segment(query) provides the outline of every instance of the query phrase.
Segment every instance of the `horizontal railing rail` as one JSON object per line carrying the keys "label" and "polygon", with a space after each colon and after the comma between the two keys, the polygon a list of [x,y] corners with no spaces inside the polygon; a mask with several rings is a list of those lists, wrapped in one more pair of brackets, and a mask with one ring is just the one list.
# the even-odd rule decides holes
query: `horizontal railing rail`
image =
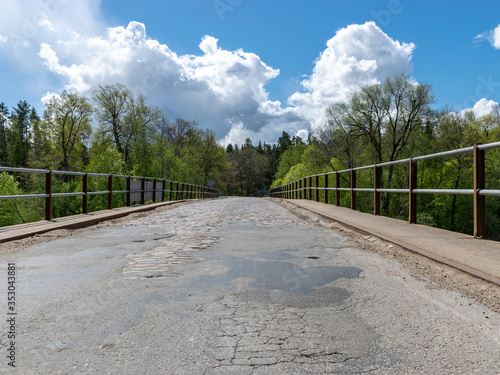
{"label": "horizontal railing rail", "polygon": [[[414,157],[393,161],[330,172],[308,176],[293,182],[271,189],[270,196],[279,198],[292,199],[313,199],[313,192],[316,201],[319,201],[320,191],[324,191],[324,203],[329,203],[329,191],[335,191],[335,204],[340,207],[340,192],[351,191],[351,209],[356,209],[356,192],[369,192],[374,194],[374,215],[380,215],[381,205],[381,193],[409,194],[409,223],[417,223],[417,194],[452,194],[473,196],[474,204],[474,237],[483,238],[486,234],[486,196],[500,196],[500,190],[485,189],[486,176],[485,161],[485,151],[500,148],[500,142],[486,144],[478,144],[470,147]],[[417,182],[418,162],[427,160],[447,157],[466,153],[473,153],[473,189],[418,189]],[[401,189],[395,188],[381,188],[382,168],[399,164],[408,165],[408,175],[409,187]],[[356,172],[373,169],[373,188],[361,188],[356,186]],[[340,186],[340,176],[344,173],[350,174],[350,186],[346,188]],[[329,176],[335,176],[335,187],[329,187]],[[323,186],[320,186],[320,178],[324,179]]]}
{"label": "horizontal railing rail", "polygon": [[[220,196],[219,190],[204,186],[158,178],[151,177],[80,172],[40,169],[18,168],[0,166],[0,172],[45,174],[45,192],[37,194],[9,195],[0,195],[0,201],[4,200],[25,199],[45,199],[45,220],[52,220],[52,199],[59,197],[71,197],[82,196],[82,214],[88,214],[88,196],[103,195],[107,194],[107,209],[113,209],[113,197],[119,194],[125,194],[125,206],[130,206],[134,202],[139,202],[144,205],[146,201],[158,202],[156,201],[166,201],[214,198]],[[82,191],[77,192],[59,193],[53,193],[53,175],[82,176]],[[97,191],[88,191],[89,184],[88,183],[89,177],[94,177],[107,178],[107,190]],[[125,179],[125,190],[113,190],[113,185],[114,179]],[[146,180],[152,181],[152,186],[147,185]],[[134,186],[132,185],[139,185],[140,182],[140,187]]]}

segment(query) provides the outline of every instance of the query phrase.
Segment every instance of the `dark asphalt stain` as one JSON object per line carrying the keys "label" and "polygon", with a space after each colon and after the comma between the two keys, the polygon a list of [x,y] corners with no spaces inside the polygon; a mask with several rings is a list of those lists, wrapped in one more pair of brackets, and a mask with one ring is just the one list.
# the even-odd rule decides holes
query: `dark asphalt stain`
{"label": "dark asphalt stain", "polygon": [[339,279],[350,279],[359,277],[362,270],[354,267],[340,266],[320,266],[305,268],[299,266],[291,262],[279,260],[260,260],[264,259],[292,259],[297,257],[288,253],[288,251],[271,252],[249,257],[231,257],[224,259],[223,265],[230,269],[226,274],[218,275],[202,276],[196,281],[197,285],[206,287],[229,286],[234,286],[233,281],[241,278],[254,279],[249,284],[250,290],[240,294],[244,298],[270,303],[281,303],[292,306],[313,307],[337,305],[343,302],[350,294],[346,289],[333,287],[327,285]]}

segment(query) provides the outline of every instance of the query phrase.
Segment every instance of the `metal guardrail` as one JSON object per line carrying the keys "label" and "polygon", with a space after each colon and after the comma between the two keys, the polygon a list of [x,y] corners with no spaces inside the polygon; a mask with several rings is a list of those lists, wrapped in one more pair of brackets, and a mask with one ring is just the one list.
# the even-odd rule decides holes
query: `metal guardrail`
{"label": "metal guardrail", "polygon": [[[465,148],[420,156],[394,161],[348,169],[305,177],[301,179],[279,187],[271,189],[270,196],[288,199],[311,199],[314,191],[316,201],[319,201],[319,191],[324,191],[324,202],[328,203],[328,191],[335,191],[335,204],[340,207],[340,191],[351,191],[351,209],[356,209],[356,192],[374,192],[374,215],[380,215],[381,193],[400,193],[409,195],[409,223],[417,223],[417,194],[445,194],[472,195],[474,200],[474,237],[483,238],[486,234],[486,196],[500,196],[500,190],[485,189],[485,150],[500,148],[500,142],[486,144],[480,144]],[[473,189],[417,189],[417,174],[419,161],[446,157],[471,152],[473,153]],[[381,188],[381,182],[382,168],[399,164],[409,164],[409,189]],[[356,183],[356,171],[373,169],[374,188],[357,188]],[[340,188],[340,177],[342,173],[350,173],[350,188]],[[329,187],[329,179],[331,175],[335,175],[335,188]],[[320,186],[320,176],[324,179],[323,187]]]}
{"label": "metal guardrail", "polygon": [[[127,206],[131,206],[131,202],[139,202],[144,205],[146,200],[152,200],[153,203],[159,201],[165,201],[168,193],[168,201],[177,200],[212,198],[220,196],[220,191],[209,187],[150,177],[106,174],[51,170],[20,168],[4,167],[0,166],[0,172],[27,173],[32,173],[45,174],[45,194],[7,195],[0,196],[0,200],[45,198],[45,220],[52,220],[52,199],[55,197],[63,197],[82,196],[82,213],[88,214],[88,197],[94,195],[102,195],[107,194],[107,209],[113,209],[113,195],[120,194],[125,194],[125,201]],[[63,175],[82,176],[82,192],[60,193],[52,193],[53,181],[53,175]],[[88,177],[107,177],[107,190],[103,191],[88,191]],[[117,178],[125,179],[126,190],[113,191],[113,180]],[[153,188],[147,186],[146,180],[153,180]],[[140,188],[134,188],[133,184],[137,186],[140,182]],[[140,199],[134,198],[134,192]]]}

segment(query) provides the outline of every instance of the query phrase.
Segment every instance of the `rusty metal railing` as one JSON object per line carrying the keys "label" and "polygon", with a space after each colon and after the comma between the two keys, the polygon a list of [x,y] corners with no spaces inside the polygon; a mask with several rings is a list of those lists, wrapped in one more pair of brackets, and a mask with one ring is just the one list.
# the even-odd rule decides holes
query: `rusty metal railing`
{"label": "rusty metal railing", "polygon": [[[485,150],[500,148],[500,142],[485,144],[480,144],[465,148],[377,164],[304,177],[299,180],[271,189],[270,196],[288,199],[313,199],[313,191],[315,196],[315,200],[319,201],[319,192],[324,190],[324,203],[329,203],[328,191],[335,191],[335,204],[340,207],[340,192],[348,190],[351,194],[351,209],[356,210],[356,192],[372,192],[374,196],[374,215],[380,215],[381,193],[404,193],[409,195],[409,223],[417,223],[417,194],[445,194],[472,195],[474,202],[474,237],[483,238],[486,234],[486,196],[500,196],[500,190],[485,189],[486,178],[485,167]],[[473,153],[473,189],[418,189],[417,182],[418,161],[451,156],[465,153]],[[409,167],[408,177],[409,185],[408,189],[381,188],[382,167],[406,163]],[[374,188],[357,188],[356,183],[356,171],[373,170]],[[350,173],[350,187],[346,188],[340,187],[342,173]],[[335,175],[335,187],[329,187],[329,179],[331,175]],[[320,178],[324,179],[323,186],[320,186]]]}
{"label": "rusty metal railing", "polygon": [[[107,209],[113,209],[113,197],[117,194],[125,194],[125,206],[130,206],[134,202],[138,202],[143,205],[147,201],[155,202],[194,199],[214,198],[220,195],[219,190],[203,186],[157,178],[138,176],[91,173],[67,171],[20,168],[19,168],[3,167],[0,166],[0,172],[25,173],[45,174],[45,192],[41,194],[11,195],[6,195],[0,196],[0,200],[23,199],[45,199],[45,220],[52,220],[52,199],[58,197],[82,196],[82,213],[88,214],[88,197],[94,195],[107,195]],[[54,175],[82,176],[82,191],[78,192],[62,193],[52,193]],[[88,185],[89,177],[107,177],[107,190],[101,191],[88,191]],[[113,183],[115,179],[125,179],[125,190],[113,190]]]}

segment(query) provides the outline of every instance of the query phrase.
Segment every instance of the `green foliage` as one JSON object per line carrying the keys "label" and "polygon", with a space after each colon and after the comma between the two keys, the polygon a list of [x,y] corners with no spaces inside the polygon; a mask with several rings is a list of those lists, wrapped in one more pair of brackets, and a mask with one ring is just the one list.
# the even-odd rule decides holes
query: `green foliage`
{"label": "green foliage", "polygon": [[86,172],[121,175],[124,174],[125,164],[120,154],[117,149],[112,146],[108,145],[103,147],[96,145],[94,149],[91,150],[91,157],[90,161],[88,165],[85,169]]}
{"label": "green foliage", "polygon": [[231,163],[230,178],[226,178],[228,193],[232,195],[257,196],[261,196],[263,190],[267,189],[271,183],[271,171],[268,158],[264,155],[257,152],[257,149],[247,142],[241,149],[236,149],[229,155]]}
{"label": "green foliage", "polygon": [[[64,92],[60,98],[53,97],[48,103],[44,116],[50,132],[53,148],[53,156],[56,169],[67,171],[72,170],[81,170],[84,166],[82,162],[82,154],[86,147],[85,142],[89,139],[91,132],[91,117],[93,110],[87,99],[76,94]],[[43,133],[39,134],[43,137]]]}
{"label": "green foliage", "polygon": [[[43,217],[43,206],[40,205],[40,199],[15,199],[13,200],[0,200],[0,226],[19,224],[39,220]],[[19,183],[14,176],[4,172],[0,173],[0,195],[21,195],[25,194],[21,188]]]}
{"label": "green foliage", "polygon": [[306,145],[300,143],[292,147],[291,144],[282,154],[280,158],[279,163],[278,169],[275,176],[276,179],[283,179],[284,177],[292,167],[300,163],[301,163],[303,154],[306,149]]}

